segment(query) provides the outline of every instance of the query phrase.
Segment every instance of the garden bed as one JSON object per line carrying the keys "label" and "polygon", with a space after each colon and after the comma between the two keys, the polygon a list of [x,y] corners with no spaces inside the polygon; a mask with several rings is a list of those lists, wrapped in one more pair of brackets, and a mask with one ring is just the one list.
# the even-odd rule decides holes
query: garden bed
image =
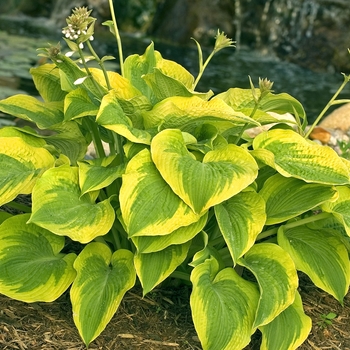
{"label": "garden bed", "polygon": [[[132,350],[136,349],[149,350],[199,350],[201,347],[192,323],[189,302],[190,289],[186,287],[156,289],[142,299],[141,289],[136,288],[127,293],[117,313],[101,335],[90,345],[89,349],[112,350]],[[12,300],[0,294],[0,349],[37,350],[41,349],[50,350],[81,350],[85,349],[73,322],[69,297],[66,293],[56,301],[51,303],[37,303],[29,304]],[[313,328],[308,338],[299,349],[305,350],[330,349],[339,349],[346,350],[350,349],[350,292],[345,298],[343,307],[331,296],[314,286],[306,277],[302,276],[299,289],[303,300],[306,314],[313,319]],[[258,335],[254,335],[252,343],[246,349],[252,350],[259,349],[260,340]],[[323,323],[322,315],[326,316],[330,312],[337,315],[329,324]]]}

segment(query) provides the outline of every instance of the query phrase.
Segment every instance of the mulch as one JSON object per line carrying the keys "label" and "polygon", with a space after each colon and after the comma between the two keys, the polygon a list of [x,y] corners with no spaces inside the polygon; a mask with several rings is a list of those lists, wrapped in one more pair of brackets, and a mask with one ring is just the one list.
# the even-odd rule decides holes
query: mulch
{"label": "mulch", "polygon": [[[168,287],[156,289],[143,298],[141,289],[136,287],[126,294],[116,314],[101,335],[91,343],[89,349],[93,350],[132,350],[136,349],[149,350],[198,350],[202,349],[193,325],[189,305],[190,288],[186,286],[172,288]],[[86,349],[81,340],[72,320],[69,294],[65,293],[57,300],[51,303],[33,303],[29,304],[10,299],[0,294],[0,349],[41,350],[81,350]],[[303,299],[305,312],[313,319],[313,327],[310,336],[299,349],[306,350],[321,350],[332,349],[350,350],[350,292],[345,298],[343,307],[331,296],[314,286],[306,276],[302,276],[299,289]],[[260,339],[258,331],[252,338],[252,342],[245,350],[259,350]],[[331,312],[337,315],[329,325],[323,322],[322,315],[326,315]]]}

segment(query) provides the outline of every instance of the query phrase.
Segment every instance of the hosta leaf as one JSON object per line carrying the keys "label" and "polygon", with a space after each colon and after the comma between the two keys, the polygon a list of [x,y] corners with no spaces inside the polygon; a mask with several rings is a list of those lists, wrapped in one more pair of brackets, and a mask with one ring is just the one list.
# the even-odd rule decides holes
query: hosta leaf
{"label": "hosta leaf", "polygon": [[185,259],[187,255],[191,242],[178,245],[172,245],[160,251],[146,254],[140,253],[135,253],[134,262],[135,268],[143,288],[143,295],[145,295],[153,289],[157,285],[168,277]]}
{"label": "hosta leaf", "polygon": [[290,95],[286,93],[282,93],[278,94],[268,93],[262,100],[260,104],[260,109],[267,112],[271,111],[280,114],[289,113],[293,114],[297,113],[300,118],[305,118],[305,111],[302,104],[296,99]]}
{"label": "hosta leaf", "polygon": [[127,57],[124,62],[124,76],[144,95],[151,101],[152,94],[151,90],[147,84],[142,77],[146,74],[152,72],[157,65],[157,61],[161,59],[161,55],[156,51],[154,49],[154,45],[152,42],[146,49],[143,55],[139,55],[135,54]]}
{"label": "hosta leaf", "polygon": [[342,223],[345,229],[348,236],[350,236],[350,188],[346,186],[337,186],[336,188],[339,195],[338,200],[331,202],[327,202],[322,205],[322,210],[332,213],[337,220]]}
{"label": "hosta leaf", "polygon": [[83,243],[88,243],[96,237],[106,234],[110,229],[114,221],[115,216],[115,212],[108,199],[95,204],[90,196],[82,196],[79,185],[78,174],[78,168],[63,165],[57,168],[53,168],[45,172],[37,183],[33,190],[32,197],[32,214],[29,222],[45,228],[58,235],[67,236],[76,241]]}
{"label": "hosta leaf", "polygon": [[[251,89],[234,88],[230,88],[226,91],[218,94],[212,99],[221,99],[231,107],[235,110],[241,110],[247,108],[254,107],[254,101],[252,91]],[[255,93],[258,97],[260,94],[260,89],[255,89]]]}
{"label": "hosta leaf", "polygon": [[292,350],[297,349],[307,338],[311,330],[312,326],[311,318],[305,315],[300,294],[296,291],[294,303],[291,305],[268,324],[259,328],[262,333],[262,343],[260,349],[263,350],[281,350],[279,349]]}
{"label": "hosta leaf", "polygon": [[100,108],[96,118],[97,123],[101,125],[107,129],[112,130],[118,134],[123,136],[132,142],[150,144],[151,139],[151,135],[147,131],[135,128],[130,118],[126,115],[118,102],[117,97],[113,89],[108,94],[103,97]]}
{"label": "hosta leaf", "polygon": [[13,215],[9,213],[4,211],[0,211],[0,224],[1,224],[10,217],[13,216]]}
{"label": "hosta leaf", "polygon": [[[162,73],[166,75],[175,79],[183,84],[187,89],[191,89],[193,85],[194,81],[194,79],[193,75],[182,66],[174,61],[165,59],[160,59],[158,58],[156,67],[160,69]],[[161,54],[157,51],[155,51],[155,54],[161,57]]]}
{"label": "hosta leaf", "polygon": [[332,233],[332,229],[320,229],[314,230],[304,226],[289,228],[281,226],[278,232],[278,242],[281,247],[289,253],[295,263],[297,269],[307,274],[316,286],[322,289],[335,297],[341,303],[349,288],[350,280],[350,264],[347,250],[345,246],[337,235]]}
{"label": "hosta leaf", "polygon": [[298,278],[296,269],[293,261],[287,253],[282,248],[275,244],[269,243],[261,243],[253,246],[238,263],[247,268],[253,273],[259,283],[260,293],[260,297],[259,304],[254,323],[254,327],[258,327],[269,323],[286,308],[293,303],[298,285]]}
{"label": "hosta leaf", "polygon": [[151,159],[150,153],[148,149],[144,149],[131,159],[128,164],[125,173],[122,178],[122,184],[120,192],[120,206],[123,218],[129,237],[146,235],[151,236],[162,235],[166,235],[183,226],[187,226],[199,220],[200,216],[194,213],[172,190],[159,173]]}
{"label": "hosta leaf", "polygon": [[254,181],[257,175],[257,164],[247,151],[240,147],[231,144],[213,151],[208,152],[204,157],[202,162],[195,160],[191,154],[187,150],[182,134],[179,130],[164,130],[154,137],[151,144],[151,148],[152,158],[162,176],[176,194],[197,213],[201,215],[212,206],[220,203],[238,193]]}
{"label": "hosta leaf", "polygon": [[[107,71],[107,74],[111,88],[113,89],[118,97],[119,98],[127,100],[137,96],[142,96],[141,92],[137,88],[133,86],[129,80],[123,77],[118,73],[110,71]],[[107,88],[106,81],[105,77],[102,70],[94,67],[90,68],[90,72],[99,83]]]}
{"label": "hosta leaf", "polygon": [[286,178],[279,174],[276,174],[265,181],[263,188],[259,193],[264,199],[266,203],[266,209],[267,219],[266,224],[270,225],[286,221],[299,215],[317,206],[326,201],[334,201],[338,195],[335,188],[327,185],[311,183],[311,184],[295,178]]}
{"label": "hosta leaf", "polygon": [[29,214],[20,214],[7,219],[0,226],[0,293],[6,295],[11,298],[27,302],[32,302],[39,301],[50,302],[55,300],[67,289],[74,279],[76,275],[73,265],[76,255],[72,253],[68,254],[60,253],[64,246],[65,242],[64,237],[60,237],[44,229],[32,224],[26,224],[29,218]]}
{"label": "hosta leaf", "polygon": [[112,156],[105,158],[109,162],[101,165],[95,164],[98,163],[94,160],[83,162],[78,162],[79,170],[79,183],[81,190],[82,194],[92,191],[98,190],[108,186],[116,179],[122,176],[125,171],[125,165],[121,164],[117,165],[112,162],[115,160],[115,156]]}
{"label": "hosta leaf", "polygon": [[104,329],[115,313],[125,293],[135,285],[136,275],[133,263],[133,255],[130,251],[122,249],[112,253],[108,246],[102,243],[95,242],[87,245],[79,255],[74,263],[74,267],[77,272],[77,276],[73,284],[70,292],[73,311],[73,319],[85,344],[88,346],[90,342],[96,338]]}
{"label": "hosta leaf", "polygon": [[[100,99],[107,91],[97,80],[93,81],[94,77],[90,76],[83,70],[70,58],[62,54],[58,54],[56,58],[53,59],[55,64],[60,70],[61,85],[62,89],[69,92],[76,89],[80,87],[84,89],[88,92]],[[73,84],[79,79],[84,79],[82,83],[78,85]]]}
{"label": "hosta leaf", "polygon": [[[301,179],[307,182],[312,182],[333,185],[345,184],[349,183],[349,171],[335,151],[330,148],[306,140],[301,136],[292,130],[275,129],[260,134],[254,139],[253,144],[254,151],[262,149],[270,152],[271,156],[267,164],[274,167],[280,174],[286,177],[293,177]],[[274,164],[269,164],[272,160]]]}
{"label": "hosta leaf", "polygon": [[66,95],[64,103],[64,117],[65,121],[71,120],[82,117],[87,116],[95,116],[98,111],[98,106],[92,102],[92,101],[86,90],[80,87],[74,90],[73,90]]}
{"label": "hosta leaf", "polygon": [[194,132],[199,125],[212,122],[216,123],[222,121],[231,122],[233,126],[237,124],[241,126],[246,123],[256,125],[260,125],[257,122],[240,112],[235,111],[220,99],[213,99],[209,101],[206,101],[197,96],[187,97],[177,96],[167,98],[156,104],[152,110],[144,113],[145,127],[148,128],[156,127],[161,125],[162,129],[173,128],[178,128],[187,132]]}
{"label": "hosta leaf", "polygon": [[[282,114],[287,113],[295,114],[296,111],[299,117],[305,118],[305,112],[303,107],[301,103],[289,94],[285,93],[277,94],[269,93],[263,97],[259,104],[259,110],[264,112],[268,112],[272,111],[276,113]],[[255,103],[251,89],[231,88],[225,92],[219,94],[214,97],[219,98],[223,100],[230,106],[234,109],[239,111],[243,110],[254,109]],[[255,88],[254,92],[258,98],[260,96],[260,89]]]}
{"label": "hosta leaf", "polygon": [[214,208],[217,221],[234,263],[250,249],[254,243],[256,238],[261,231],[265,223],[266,218],[265,209],[265,203],[260,195],[253,191],[246,191],[238,194],[224,202],[215,206]]}
{"label": "hosta leaf", "polygon": [[46,170],[54,166],[55,158],[45,149],[40,147],[32,146],[31,144],[36,145],[40,141],[33,140],[28,136],[23,137],[32,144],[27,143],[20,137],[0,137],[0,206],[12,200],[19,194],[27,194],[31,193],[33,187],[38,177]]}
{"label": "hosta leaf", "polygon": [[158,102],[168,97],[175,96],[180,96],[191,97],[193,94],[179,81],[175,79],[164,74],[163,72],[156,68],[154,68],[154,71],[143,76],[143,78],[152,90],[156,98],[155,102]]}
{"label": "hosta leaf", "polygon": [[28,95],[22,95],[18,95],[12,96],[4,100],[0,101],[0,111],[22,119],[31,121],[35,123],[40,129],[48,129],[55,125],[62,123],[64,118],[63,109],[63,101],[44,102],[40,101],[36,98]]}
{"label": "hosta leaf", "polygon": [[185,243],[192,239],[199,232],[202,230],[207,222],[208,217],[208,213],[206,213],[196,222],[192,224],[187,226],[181,227],[170,233],[166,235],[160,236],[135,236],[131,238],[136,247],[139,253],[147,253],[156,252],[164,249],[171,245],[176,245]]}
{"label": "hosta leaf", "polygon": [[59,101],[63,101],[66,94],[66,91],[61,90],[59,70],[56,68],[55,64],[45,64],[38,67],[32,68],[30,70],[30,74],[31,74],[36,88],[40,94],[46,102]]}
{"label": "hosta leaf", "polygon": [[243,279],[231,268],[226,268],[218,272],[218,262],[212,257],[194,268],[191,275],[191,280],[193,285],[193,289],[190,299],[193,320],[195,328],[204,350],[240,350],[250,343],[251,334],[254,333],[253,324],[256,310],[259,298],[259,292],[254,284]]}
{"label": "hosta leaf", "polygon": [[43,147],[47,144],[46,143],[42,138],[41,136],[37,134],[34,130],[28,127],[24,128],[8,126],[9,127],[6,127],[0,128],[0,137],[15,137],[20,138],[26,143],[31,146],[38,147],[38,148]]}
{"label": "hosta leaf", "polygon": [[54,128],[55,133],[51,135],[47,136],[43,136],[48,145],[53,145],[57,151],[61,152],[69,158],[72,165],[75,165],[77,161],[82,159],[85,157],[87,150],[87,142],[79,127],[77,123],[73,121],[69,122],[66,122]]}

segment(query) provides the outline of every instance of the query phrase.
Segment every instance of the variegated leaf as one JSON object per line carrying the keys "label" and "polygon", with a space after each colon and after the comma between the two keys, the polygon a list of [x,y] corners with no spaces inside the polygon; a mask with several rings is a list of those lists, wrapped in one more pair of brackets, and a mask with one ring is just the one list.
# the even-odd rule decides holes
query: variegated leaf
{"label": "variegated leaf", "polygon": [[125,173],[122,178],[122,184],[120,192],[120,206],[123,218],[129,237],[146,235],[151,236],[166,235],[176,230],[180,227],[189,225],[200,220],[200,215],[195,214],[172,190],[159,173],[152,160],[148,149],[144,149],[131,159],[128,164]]}
{"label": "variegated leaf", "polygon": [[[282,175],[286,177],[293,177],[301,179],[307,182],[311,182],[332,185],[349,184],[349,170],[335,151],[330,148],[305,140],[303,137],[292,130],[279,129],[275,129],[260,134],[254,139],[253,144],[254,151],[253,155],[258,157],[260,160],[273,167]],[[263,149],[265,152],[261,158],[259,151]]]}
{"label": "variegated leaf", "polygon": [[296,349],[307,339],[312,327],[312,321],[309,316],[305,315],[300,294],[296,291],[294,303],[286,309],[267,325],[259,327],[259,328],[262,333],[262,343],[260,349],[263,350],[279,350],[283,349],[288,350],[292,350]]}
{"label": "variegated leaf", "polygon": [[292,257],[297,269],[307,274],[316,286],[322,289],[335,297],[341,304],[349,289],[350,281],[350,264],[348,254],[346,247],[338,236],[333,234],[330,229],[312,229],[306,226],[300,226],[289,228],[281,226],[278,232],[278,244]]}
{"label": "variegated leaf", "polygon": [[128,139],[129,141],[137,143],[150,144],[151,138],[151,134],[145,130],[139,129],[133,126],[131,119],[127,116],[118,102],[117,95],[114,90],[112,90],[103,97],[100,108],[96,118],[97,123],[108,129],[113,131],[120,135],[121,135]]}
{"label": "variegated leaf", "polygon": [[0,136],[0,206],[14,199],[19,194],[30,194],[35,183],[44,171],[54,166],[55,159],[48,151],[38,145],[46,145],[43,141],[23,134],[23,137],[12,137]]}
{"label": "variegated leaf", "polygon": [[348,236],[350,236],[350,188],[347,186],[337,186],[336,189],[339,196],[336,201],[331,201],[324,203],[321,207],[324,211],[332,213],[338,221],[342,223],[345,229]]}
{"label": "variegated leaf", "polygon": [[235,145],[230,144],[224,147],[209,152],[203,157],[203,162],[197,161],[187,149],[181,131],[171,129],[162,131],[153,138],[151,145],[152,158],[162,176],[176,194],[197,213],[201,215],[211,207],[228,199],[241,191],[254,181],[257,175],[258,168],[255,161],[246,150]]}
{"label": "variegated leaf", "polygon": [[208,217],[208,213],[205,213],[198,221],[190,225],[181,227],[172,232],[167,235],[157,236],[133,236],[132,240],[136,247],[139,253],[148,253],[160,251],[166,248],[171,245],[177,245],[182,244],[187,242],[196,236],[204,227],[207,222]]}
{"label": "variegated leaf", "polygon": [[149,292],[156,286],[167,278],[185,259],[187,255],[191,242],[178,245],[172,245],[160,251],[145,254],[143,253],[136,253],[134,259],[135,268],[143,288],[143,295],[145,295]]}
{"label": "variegated leaf", "polygon": [[74,90],[73,90],[66,95],[64,103],[64,120],[67,121],[79,118],[86,116],[96,116],[98,112],[99,106],[93,103],[88,93],[85,89],[80,87]]}
{"label": "variegated leaf", "polygon": [[108,186],[112,183],[115,179],[120,178],[125,171],[125,164],[116,164],[113,161],[117,158],[114,156],[109,156],[111,157],[103,158],[102,164],[97,164],[100,163],[99,159],[94,160],[90,160],[86,162],[78,162],[79,170],[79,184],[83,195],[84,194],[91,191],[98,190]]}
{"label": "variegated leaf", "polygon": [[196,129],[196,128],[205,123],[215,122],[215,126],[219,122],[230,122],[232,127],[237,125],[237,124],[241,126],[245,124],[260,125],[259,123],[239,111],[235,111],[220,99],[214,99],[206,101],[197,96],[187,97],[176,96],[172,97],[169,97],[156,104],[152,110],[144,113],[145,127],[149,128],[161,126],[162,129],[173,128],[178,128],[184,131],[193,133]]}
{"label": "variegated leaf", "polygon": [[73,265],[76,255],[75,253],[66,254],[60,253],[66,243],[64,237],[60,237],[44,229],[33,224],[26,224],[29,218],[29,214],[21,214],[9,218],[0,225],[0,293],[6,295],[11,298],[27,302],[34,302],[39,301],[50,302],[55,300],[70,286],[76,275]]}
{"label": "variegated leaf", "polygon": [[287,253],[282,248],[275,244],[269,243],[261,243],[253,246],[237,263],[247,268],[253,273],[259,283],[260,293],[259,305],[254,323],[254,327],[258,327],[269,323],[284,310],[293,303],[298,285],[298,278],[296,269],[293,261]]}
{"label": "variegated leaf", "polygon": [[40,129],[49,129],[54,126],[62,123],[64,119],[63,108],[63,101],[43,102],[32,96],[19,94],[19,95],[12,96],[4,100],[0,101],[0,111],[22,119],[31,121],[35,123]]}
{"label": "variegated leaf", "polygon": [[195,267],[191,274],[191,279],[193,288],[190,299],[193,320],[195,328],[204,350],[240,350],[249,344],[251,336],[255,331],[253,325],[259,298],[259,293],[254,283],[245,280],[237,274],[233,268],[226,268],[220,271],[218,263],[214,258],[210,258]]}
{"label": "variegated leaf", "polygon": [[336,189],[332,186],[314,183],[306,183],[305,181],[294,178],[286,178],[279,174],[276,174],[267,179],[263,187],[259,193],[264,199],[266,203],[266,209],[267,219],[266,224],[270,225],[283,222],[295,217],[327,201],[334,201],[338,196]]}
{"label": "variegated leaf", "polygon": [[59,71],[54,64],[43,64],[38,67],[34,67],[30,69],[30,73],[33,79],[34,84],[40,95],[46,102],[59,101],[63,101],[66,94],[66,92],[61,89]]}
{"label": "variegated leaf", "polygon": [[108,246],[102,243],[95,242],[87,245],[79,255],[73,264],[77,272],[77,276],[72,286],[70,293],[73,311],[73,319],[86,346],[102,332],[113,316],[118,308],[125,293],[135,285],[136,275],[133,263],[133,255],[129,250],[122,249],[112,253]]}
{"label": "variegated leaf", "polygon": [[83,243],[87,243],[91,241],[96,237],[106,234],[110,230],[115,218],[115,212],[108,199],[97,203],[94,202],[95,196],[82,195],[79,185],[78,172],[78,168],[64,165],[57,168],[53,168],[48,171],[40,178],[41,182],[37,182],[32,194],[32,214],[29,221],[30,222],[47,229],[58,235],[67,236],[76,241]]}
{"label": "variegated leaf", "polygon": [[253,191],[246,191],[238,194],[224,202],[215,206],[214,208],[217,221],[234,263],[250,249],[254,243],[256,238],[261,231],[265,223],[266,218],[265,207],[265,203],[261,196]]}

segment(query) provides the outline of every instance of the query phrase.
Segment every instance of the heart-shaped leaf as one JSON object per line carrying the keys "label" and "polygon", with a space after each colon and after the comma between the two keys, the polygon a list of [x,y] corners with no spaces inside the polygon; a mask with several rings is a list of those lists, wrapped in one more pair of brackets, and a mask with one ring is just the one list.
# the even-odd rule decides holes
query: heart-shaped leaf
{"label": "heart-shaped leaf", "polygon": [[159,173],[151,159],[150,153],[148,149],[144,149],[131,159],[128,164],[125,173],[122,178],[122,184],[120,192],[120,206],[123,218],[129,237],[146,235],[149,236],[166,235],[183,226],[187,226],[199,220],[201,216],[194,213],[172,190]]}
{"label": "heart-shaped leaf", "polygon": [[306,140],[300,135],[292,130],[275,129],[260,134],[254,139],[253,144],[254,151],[251,153],[260,160],[273,167],[282,175],[286,177],[293,177],[301,179],[307,182],[312,182],[332,185],[349,184],[349,171],[347,167],[334,150],[330,148]]}
{"label": "heart-shaped leaf", "polygon": [[143,295],[145,295],[153,289],[157,285],[167,278],[185,259],[187,255],[191,242],[178,245],[172,245],[160,251],[146,254],[140,253],[135,254],[134,261],[135,268],[143,288]]}
{"label": "heart-shaped leaf", "polygon": [[251,335],[254,331],[253,325],[259,298],[259,292],[254,284],[245,280],[238,275],[233,268],[225,268],[224,270],[218,271],[219,266],[217,261],[213,258],[206,260],[194,268],[191,274],[191,280],[193,284],[193,288],[190,299],[193,320],[195,328],[204,350],[240,350],[249,344]]}
{"label": "heart-shaped leaf", "polygon": [[219,122],[230,122],[232,127],[238,125],[242,127],[246,123],[254,125],[260,125],[259,123],[239,111],[235,111],[220,99],[213,99],[208,101],[204,100],[197,96],[187,97],[177,96],[167,98],[156,104],[152,110],[144,113],[145,127],[150,128],[161,126],[162,129],[173,128],[178,128],[184,131],[193,133],[201,124],[214,122],[217,127]]}
{"label": "heart-shaped leaf", "polygon": [[86,346],[102,332],[115,313],[125,293],[135,285],[136,275],[133,263],[133,255],[130,251],[122,249],[112,253],[108,246],[102,243],[95,242],[87,245],[79,255],[74,263],[74,267],[77,272],[77,276],[72,286],[70,293],[73,311],[73,319]]}
{"label": "heart-shaped leaf", "polygon": [[132,142],[150,144],[151,138],[150,133],[145,130],[135,128],[132,122],[128,116],[127,116],[118,102],[117,97],[113,89],[103,97],[100,108],[96,118],[97,123],[101,125],[107,129],[112,130],[118,134],[123,136]]}
{"label": "heart-shaped leaf", "polygon": [[19,95],[12,96],[4,100],[0,101],[0,111],[22,119],[31,121],[35,123],[40,129],[48,129],[55,125],[62,123],[64,118],[63,109],[63,101],[44,102],[40,101],[36,98],[28,95],[23,95],[19,94]]}
{"label": "heart-shaped leaf", "polygon": [[38,67],[32,68],[30,69],[30,73],[33,79],[34,84],[40,95],[46,102],[59,101],[63,101],[66,94],[66,92],[61,89],[60,80],[59,70],[56,68],[55,64],[45,64]]}
{"label": "heart-shaped leaf", "polygon": [[307,338],[312,328],[312,322],[310,317],[306,316],[303,309],[302,300],[299,293],[296,291],[294,302],[267,325],[259,327],[259,328],[262,333],[262,343],[260,349],[263,350],[278,350],[282,349],[291,350],[297,349]]}
{"label": "heart-shaped leaf", "polygon": [[43,141],[30,136],[25,136],[24,134],[19,137],[0,137],[0,206],[11,201],[19,194],[30,194],[36,181],[45,170],[54,166],[55,159],[48,151],[38,145],[46,145]]}
{"label": "heart-shaped leaf", "polygon": [[11,298],[27,302],[34,302],[39,301],[50,302],[55,300],[67,289],[74,279],[76,275],[73,265],[76,255],[72,253],[68,254],[59,253],[64,248],[65,241],[64,237],[60,237],[44,229],[32,224],[26,224],[29,218],[29,214],[21,214],[9,218],[0,225],[0,293],[6,295]]}
{"label": "heart-shaped leaf", "polygon": [[[32,194],[32,214],[29,222],[34,223],[53,232],[58,235],[67,236],[76,241],[83,243],[88,243],[96,237],[106,234],[110,230],[115,218],[115,212],[108,199],[97,203],[93,203],[93,198],[87,195],[83,196],[79,187],[78,168],[64,165],[57,168],[53,168],[46,171],[40,179],[41,181],[37,182]],[[84,220],[80,220],[83,216]]]}
{"label": "heart-shaped leaf", "polygon": [[296,269],[293,261],[287,253],[280,247],[276,244],[268,243],[261,243],[253,246],[238,263],[247,268],[253,273],[259,283],[260,293],[260,297],[259,304],[254,323],[254,327],[258,327],[269,323],[284,310],[293,303],[298,285],[298,278]]}
{"label": "heart-shaped leaf", "polygon": [[133,236],[132,240],[136,247],[139,253],[148,253],[160,251],[166,248],[171,245],[177,245],[182,244],[187,242],[197,235],[204,227],[207,222],[208,217],[208,213],[206,213],[196,222],[190,225],[181,227],[172,232],[167,235],[157,236]]}
{"label": "heart-shaped leaf", "polygon": [[328,202],[324,203],[321,208],[325,211],[332,213],[337,220],[342,223],[345,229],[348,236],[350,236],[350,188],[346,186],[337,186],[336,189],[339,196],[336,201]]}
{"label": "heart-shaped leaf", "polygon": [[332,295],[341,303],[349,288],[350,282],[350,266],[348,254],[346,247],[337,235],[332,233],[332,229],[312,229],[306,226],[301,226],[289,228],[281,226],[278,232],[278,244],[292,257],[297,269],[307,274],[316,286],[322,289]]}
{"label": "heart-shaped leaf", "polygon": [[266,224],[270,225],[282,222],[295,217],[317,206],[326,201],[333,201],[338,197],[338,193],[334,187],[326,185],[313,183],[307,183],[302,180],[294,178],[286,178],[279,174],[277,174],[267,179],[262,189],[259,193],[264,199],[266,203],[266,209],[267,219]]}
{"label": "heart-shaped leaf", "polygon": [[212,206],[216,205],[233,196],[241,191],[254,181],[257,175],[257,164],[247,151],[240,147],[231,144],[213,151],[208,152],[204,157],[202,162],[195,160],[191,154],[187,149],[182,135],[180,131],[171,129],[162,131],[153,138],[151,145],[152,158],[162,176],[176,194],[197,213],[201,215]]}
{"label": "heart-shaped leaf", "polygon": [[265,203],[260,195],[253,191],[246,191],[238,194],[224,202],[215,206],[214,208],[217,221],[234,263],[250,249],[254,243],[256,238],[261,231],[265,223],[266,218],[265,207]]}

